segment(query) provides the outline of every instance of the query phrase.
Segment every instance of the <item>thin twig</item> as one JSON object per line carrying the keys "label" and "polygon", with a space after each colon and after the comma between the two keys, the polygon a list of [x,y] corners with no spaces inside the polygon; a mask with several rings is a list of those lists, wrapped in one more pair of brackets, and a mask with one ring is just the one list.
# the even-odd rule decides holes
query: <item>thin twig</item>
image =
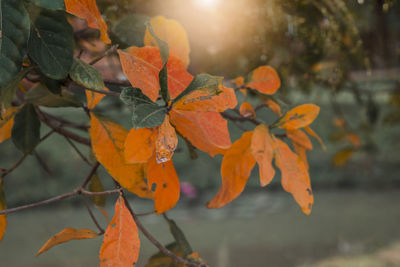
{"label": "thin twig", "polygon": [[82,198],[85,205],[92,220],[98,229],[99,229],[101,235],[102,234],[104,233],[104,230],[99,223],[93,213],[88,202],[88,201],[84,195],[82,195]]}
{"label": "thin twig", "polygon": [[73,128],[87,132],[89,128],[89,126],[84,124],[77,124],[60,117],[54,115],[41,111],[42,114],[49,119],[55,120],[57,121],[64,126]]}
{"label": "thin twig", "polygon": [[118,189],[110,190],[99,192],[93,192],[83,189],[81,189],[81,194],[92,196],[97,196],[108,195],[113,194],[120,193],[122,189]]}
{"label": "thin twig", "polygon": [[81,152],[77,147],[68,137],[64,136],[64,137],[71,146],[82,159],[85,162],[89,165],[93,165],[89,161]]}
{"label": "thin twig", "polygon": [[120,97],[120,93],[112,91],[101,90],[97,90],[89,88],[82,87],[83,89],[97,93],[98,93],[111,96]]}
{"label": "thin twig", "polygon": [[113,45],[101,55],[98,57],[89,62],[89,65],[93,65],[105,57],[115,52],[118,47],[118,44],[114,45]]}
{"label": "thin twig", "polygon": [[85,179],[81,185],[80,188],[81,189],[85,188],[86,186],[89,182],[97,170],[100,165],[99,161],[98,163],[97,161],[93,166],[89,174]]}
{"label": "thin twig", "polygon": [[37,160],[39,164],[42,168],[48,175],[52,176],[53,174],[51,170],[47,164],[46,163],[38,153],[37,151],[34,151],[32,152],[35,157]]}
{"label": "thin twig", "polygon": [[178,256],[171,251],[169,250],[153,237],[142,224],[135,213],[133,211],[125,195],[123,193],[121,194],[131,215],[135,222],[137,226],[150,242],[154,245],[163,253],[168,256],[176,262],[191,267],[208,267],[207,265],[203,264],[197,264],[189,261],[179,256]]}

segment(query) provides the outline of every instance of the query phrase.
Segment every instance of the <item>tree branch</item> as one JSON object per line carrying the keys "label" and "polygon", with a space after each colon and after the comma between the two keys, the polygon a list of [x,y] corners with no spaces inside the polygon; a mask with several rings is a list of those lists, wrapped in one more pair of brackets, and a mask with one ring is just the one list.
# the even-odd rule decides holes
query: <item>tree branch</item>
{"label": "tree branch", "polygon": [[102,234],[104,233],[104,230],[99,223],[93,213],[88,202],[88,201],[84,195],[81,195],[85,205],[92,220],[98,229],[99,229],[101,235]]}
{"label": "tree branch", "polygon": [[118,47],[118,44],[114,45],[113,45],[101,55],[98,57],[89,62],[89,65],[93,65],[105,57],[108,56],[116,51]]}

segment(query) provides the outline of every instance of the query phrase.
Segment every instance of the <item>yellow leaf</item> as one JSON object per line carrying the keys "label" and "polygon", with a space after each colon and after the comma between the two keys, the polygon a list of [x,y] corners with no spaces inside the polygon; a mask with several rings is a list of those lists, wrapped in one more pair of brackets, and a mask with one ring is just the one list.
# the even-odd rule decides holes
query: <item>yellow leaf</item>
{"label": "yellow leaf", "polygon": [[13,128],[15,114],[17,113],[18,109],[17,107],[10,107],[3,113],[2,114],[2,119],[0,119],[0,144],[11,137],[12,126]]}
{"label": "yellow leaf", "polygon": [[303,104],[292,109],[285,114],[279,121],[279,127],[288,130],[294,130],[296,129],[305,127],[312,123],[318,115],[320,110],[320,109],[317,105],[311,104]]}
{"label": "yellow leaf", "polygon": [[253,132],[245,132],[240,139],[233,143],[230,149],[225,152],[221,167],[222,184],[216,195],[207,205],[208,208],[219,208],[227,204],[239,196],[243,191],[248,180],[248,178],[256,162],[250,150],[250,148]]}
{"label": "yellow leaf", "polygon": [[[181,24],[177,21],[172,19],[167,19],[162,16],[157,16],[151,19],[150,23],[156,35],[161,39],[168,43],[170,52],[170,54],[175,56],[181,60],[186,68],[189,64],[189,58],[190,48],[188,38],[186,33],[184,29]],[[144,44],[147,46],[157,46],[156,40],[154,38],[150,33],[148,29],[146,29],[144,40]]]}
{"label": "yellow leaf", "polygon": [[277,72],[272,67],[268,66],[260,66],[254,70],[249,74],[248,81],[245,87],[249,87],[258,91],[264,94],[272,95],[273,94],[279,89],[281,84],[279,76]]}
{"label": "yellow leaf", "polygon": [[132,128],[129,132],[126,139],[124,147],[125,147],[124,153],[126,162],[129,163],[143,163],[147,162],[154,152],[155,147],[154,144],[155,139],[156,131],[155,129],[145,128],[136,129]]}
{"label": "yellow leaf", "polygon": [[101,15],[99,11],[95,0],[65,0],[65,6],[67,12],[76,16],[84,19],[88,22],[88,26],[92,28],[100,29],[100,38],[104,43],[108,44],[112,43],[108,36],[107,31],[107,25]]}
{"label": "yellow leaf", "polygon": [[217,112],[200,112],[176,110],[172,109],[170,113],[170,117],[171,123],[175,126],[177,131],[197,148],[208,153],[212,156],[216,154],[223,154],[231,146],[231,142],[226,120]]}
{"label": "yellow leaf", "polygon": [[269,184],[272,180],[275,174],[275,170],[272,164],[272,162],[274,155],[274,142],[273,142],[268,129],[269,128],[261,124],[255,128],[251,141],[251,145],[250,149],[253,156],[257,162],[259,166],[259,172],[260,182],[261,186],[265,186]]}
{"label": "yellow leaf", "polygon": [[235,93],[233,89],[226,87],[221,84],[219,87],[219,91],[220,91],[217,95],[213,94],[206,90],[196,90],[189,94],[185,96],[174,104],[173,109],[178,110],[183,110],[203,112],[213,111],[220,112],[224,111],[231,108],[232,109],[237,105],[237,101]]}
{"label": "yellow leaf", "polygon": [[121,184],[121,186],[141,197],[151,198],[151,193],[147,188],[144,181],[145,175],[145,164],[126,164],[124,161],[124,157],[123,152],[125,140],[128,133],[123,127],[110,120],[102,118],[98,118],[92,114],[91,115],[90,135],[93,151],[97,159],[105,168],[113,178]]}
{"label": "yellow leaf", "polygon": [[281,170],[281,182],[284,190],[292,194],[294,198],[301,208],[304,213],[308,215],[311,213],[312,206],[314,202],[310,181],[309,174],[303,161],[297,154],[292,151],[287,144],[273,136],[273,140],[275,143],[275,163],[277,167]]}
{"label": "yellow leaf", "polygon": [[156,159],[157,163],[162,163],[171,160],[173,154],[177,146],[178,142],[178,141],[175,129],[172,126],[169,121],[169,117],[170,116],[166,115],[163,123],[157,128],[158,132],[155,146],[156,148]]}
{"label": "yellow leaf", "polygon": [[333,162],[335,166],[340,167],[345,165],[350,159],[354,153],[356,151],[352,148],[345,148],[336,153],[334,157],[333,158]]}
{"label": "yellow leaf", "polygon": [[154,209],[158,215],[174,207],[179,199],[180,195],[180,188],[179,179],[173,164],[171,160],[163,163],[158,164],[154,155],[147,163],[147,179],[149,188],[153,191],[154,195],[154,202],[155,200]]}
{"label": "yellow leaf", "polygon": [[256,117],[256,113],[252,105],[248,102],[243,102],[240,107],[239,111],[242,117],[247,117],[245,118],[251,117],[249,118],[254,118]]}
{"label": "yellow leaf", "polygon": [[[102,100],[105,95],[100,93],[97,93],[93,91],[86,90],[85,93],[86,93],[87,103],[88,109],[94,109],[97,104]],[[103,90],[108,91],[108,88],[104,87]]]}
{"label": "yellow leaf", "polygon": [[124,199],[120,195],[115,205],[115,214],[105,231],[104,238],[100,251],[100,267],[129,266],[135,266],[139,255],[140,245],[140,241],[137,227],[125,203]]}
{"label": "yellow leaf", "polygon": [[[0,214],[0,241],[1,241],[4,235],[6,229],[7,223],[7,221],[6,214],[2,214],[1,216]],[[3,191],[3,181],[1,177],[0,180],[0,210],[3,210],[7,208],[6,205],[5,197]]]}
{"label": "yellow leaf", "polygon": [[37,253],[36,256],[37,256],[53,247],[53,246],[70,241],[70,240],[83,239],[89,239],[97,237],[98,235],[97,233],[89,229],[87,229],[77,230],[73,228],[68,227],[63,230],[49,239],[41,248]]}

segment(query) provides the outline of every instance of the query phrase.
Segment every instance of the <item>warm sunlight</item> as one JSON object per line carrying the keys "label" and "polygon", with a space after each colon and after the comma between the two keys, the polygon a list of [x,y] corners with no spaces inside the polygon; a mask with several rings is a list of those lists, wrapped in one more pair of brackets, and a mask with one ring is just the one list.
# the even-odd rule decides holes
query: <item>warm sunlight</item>
{"label": "warm sunlight", "polygon": [[205,8],[212,8],[217,6],[219,2],[219,0],[194,0],[195,4],[200,7]]}

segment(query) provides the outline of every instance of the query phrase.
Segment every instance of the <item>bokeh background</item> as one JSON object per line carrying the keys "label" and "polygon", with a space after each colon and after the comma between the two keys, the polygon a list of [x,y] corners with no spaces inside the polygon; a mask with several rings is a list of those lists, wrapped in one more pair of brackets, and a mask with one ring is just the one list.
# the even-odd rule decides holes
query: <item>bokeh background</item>
{"label": "bokeh background", "polygon": [[[174,163],[184,188],[193,189],[191,193],[183,194],[177,207],[168,213],[183,229],[193,248],[213,267],[239,266],[400,266],[400,142],[400,1],[394,0],[179,0],[103,0],[97,1],[113,33],[110,37],[123,48],[132,45],[141,45],[141,28],[137,25],[148,17],[159,15],[178,20],[186,29],[191,47],[190,73],[204,72],[224,76],[227,84],[233,86],[232,80],[239,76],[244,76],[258,66],[268,64],[277,69],[283,83],[277,97],[288,107],[304,103],[315,103],[321,107],[320,115],[312,126],[325,142],[326,152],[315,142],[313,151],[308,153],[315,204],[310,216],[304,215],[291,196],[281,188],[279,175],[267,188],[259,188],[258,169],[254,169],[245,192],[236,200],[220,210],[206,210],[205,203],[213,197],[220,185],[219,167],[222,157],[210,158],[207,154],[197,151],[198,159],[192,160],[184,141],[180,140]],[[44,207],[8,215],[9,224],[4,238],[0,245],[0,266],[96,266],[101,239],[75,241],[61,245],[36,258],[35,253],[48,238],[68,226],[76,228],[95,228],[79,199],[70,199]],[[5,190],[8,206],[12,207],[48,198],[74,189],[90,170],[62,136],[53,135],[5,181]],[[129,110],[111,97],[105,97],[98,107],[130,129]],[[172,241],[166,223],[154,214],[143,218],[143,222],[165,244]],[[21,156],[10,140],[0,145],[0,167],[7,168],[17,161]],[[73,109],[60,108],[48,112],[87,124],[86,115]],[[100,61],[97,67],[103,70],[113,67],[113,73],[104,73],[104,76],[123,78],[115,57]],[[139,266],[145,266],[147,259],[158,251],[143,237]],[[152,202],[132,197],[132,204],[138,212],[152,210]],[[87,57],[102,51],[101,45],[93,41],[88,44],[79,44],[88,49]],[[256,114],[269,123],[275,119],[271,112],[261,110]],[[230,123],[232,141],[238,139],[243,131]],[[105,186],[111,188],[112,184],[106,172],[101,170],[100,177]],[[114,197],[109,197],[106,208],[111,217]],[[123,19],[132,24],[128,27],[117,26]],[[257,97],[250,95],[248,101],[257,104]],[[243,124],[244,128],[251,130],[253,125]],[[83,152],[90,153],[87,149],[78,145]],[[83,21],[75,21],[75,25],[81,25]]]}

